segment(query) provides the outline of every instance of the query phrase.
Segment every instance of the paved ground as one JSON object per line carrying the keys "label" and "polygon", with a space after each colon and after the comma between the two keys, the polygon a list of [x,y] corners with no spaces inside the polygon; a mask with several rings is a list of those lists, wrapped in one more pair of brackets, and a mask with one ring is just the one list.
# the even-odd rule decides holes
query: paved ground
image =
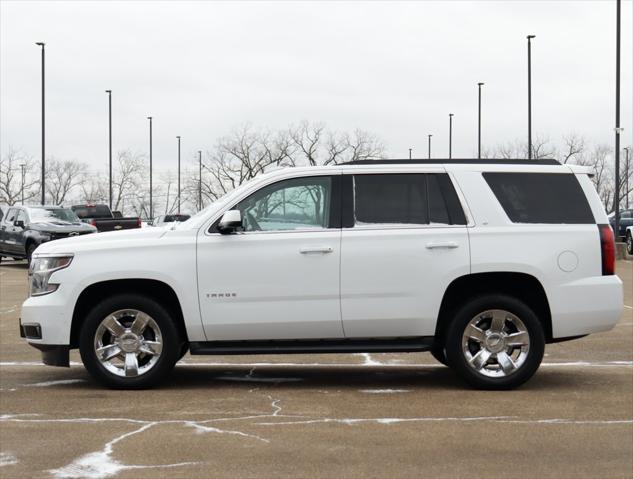
{"label": "paved ground", "polygon": [[547,346],[543,367],[525,387],[512,392],[483,392],[468,390],[449,369],[437,364],[429,354],[390,354],[232,357],[185,357],[167,386],[152,391],[130,392],[104,390],[90,380],[74,353],[71,369],[41,366],[38,352],[24,344],[17,335],[18,312],[27,290],[25,265],[5,263],[0,268],[0,477],[104,477],[137,478],[162,476],[181,477],[473,477],[632,478],[633,470],[633,262],[619,262],[618,272],[625,282],[626,310],[614,330],[573,342]]}

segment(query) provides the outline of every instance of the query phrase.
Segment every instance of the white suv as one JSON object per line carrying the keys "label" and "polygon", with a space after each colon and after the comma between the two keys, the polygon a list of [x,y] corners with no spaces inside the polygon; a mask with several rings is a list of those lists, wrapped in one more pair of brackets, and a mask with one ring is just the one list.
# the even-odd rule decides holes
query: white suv
{"label": "white suv", "polygon": [[107,233],[45,243],[36,250],[30,268],[31,295],[22,306],[21,333],[31,345],[43,351],[44,364],[69,366],[69,349],[78,348],[87,371],[104,384],[116,388],[145,388],[162,380],[188,349],[193,354],[323,353],[428,351],[477,388],[510,389],[523,383],[535,373],[543,357],[545,345],[613,328],[623,308],[622,282],[614,274],[614,236],[586,168],[562,165],[554,161],[358,161],[347,165],[282,169],[256,177],[173,229],[148,229]]}

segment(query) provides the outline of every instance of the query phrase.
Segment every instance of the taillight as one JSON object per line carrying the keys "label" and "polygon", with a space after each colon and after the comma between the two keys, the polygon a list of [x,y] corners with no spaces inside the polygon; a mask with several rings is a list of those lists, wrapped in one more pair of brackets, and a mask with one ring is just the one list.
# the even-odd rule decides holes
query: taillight
{"label": "taillight", "polygon": [[142,224],[140,217],[138,217],[137,220],[137,227],[140,228],[141,228]]}
{"label": "taillight", "polygon": [[609,224],[599,224],[598,227],[600,235],[602,266],[602,275],[615,275],[615,239],[613,231]]}
{"label": "taillight", "polygon": [[96,219],[91,219],[90,222],[91,225],[95,227],[97,226],[97,222]]}

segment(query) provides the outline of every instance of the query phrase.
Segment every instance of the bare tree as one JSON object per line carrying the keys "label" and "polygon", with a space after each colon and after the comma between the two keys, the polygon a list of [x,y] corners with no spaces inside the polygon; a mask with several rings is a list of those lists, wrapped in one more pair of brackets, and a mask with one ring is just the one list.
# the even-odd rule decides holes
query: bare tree
{"label": "bare tree", "polygon": [[24,193],[24,201],[26,202],[33,198],[38,194],[39,186],[38,170],[32,157],[19,150],[9,148],[8,152],[0,158],[0,203],[5,203],[9,205],[13,205],[22,201],[22,193]]}
{"label": "bare tree", "polygon": [[87,165],[74,160],[60,160],[52,158],[47,161],[46,168],[46,190],[47,202],[54,205],[62,205],[71,191],[81,183],[87,171]]}
{"label": "bare tree", "polygon": [[112,186],[113,190],[113,201],[112,208],[115,210],[123,211],[126,203],[136,209],[134,205],[137,201],[140,195],[143,197],[146,189],[142,182],[142,172],[144,167],[145,155],[127,150],[122,150],[117,153],[117,165],[113,174]]}
{"label": "bare tree", "polygon": [[562,163],[566,164],[570,162],[573,163],[585,153],[586,149],[586,143],[585,138],[574,133],[567,135],[563,138],[564,148],[560,157]]}

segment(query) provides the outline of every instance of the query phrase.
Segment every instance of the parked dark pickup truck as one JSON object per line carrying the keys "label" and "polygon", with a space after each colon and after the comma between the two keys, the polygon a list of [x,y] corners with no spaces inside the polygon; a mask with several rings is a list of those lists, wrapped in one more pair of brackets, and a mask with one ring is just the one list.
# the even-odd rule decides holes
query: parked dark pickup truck
{"label": "parked dark pickup truck", "polygon": [[41,244],[48,241],[97,232],[95,227],[81,222],[77,216],[69,209],[53,206],[10,206],[0,223],[0,257],[12,257],[16,259],[26,258],[30,261],[33,251]]}
{"label": "parked dark pickup truck", "polygon": [[114,231],[126,229],[141,228],[141,219],[137,217],[121,217],[120,213],[115,216],[108,206],[104,204],[86,204],[84,205],[74,205],[70,207],[81,220],[97,228],[98,232]]}
{"label": "parked dark pickup truck", "polygon": [[[620,211],[619,231],[616,237],[616,241],[623,241],[626,236],[626,228],[633,225],[633,209],[625,209]],[[615,213],[613,213],[608,216],[611,226],[615,231]]]}

